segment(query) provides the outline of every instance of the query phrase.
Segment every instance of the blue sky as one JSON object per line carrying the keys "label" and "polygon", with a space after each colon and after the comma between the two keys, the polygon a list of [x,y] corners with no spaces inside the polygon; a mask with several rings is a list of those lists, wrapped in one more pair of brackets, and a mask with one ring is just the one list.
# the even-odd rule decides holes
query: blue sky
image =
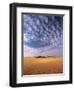
{"label": "blue sky", "polygon": [[26,46],[33,49],[33,50],[36,49],[40,49],[40,47],[42,51],[42,48],[50,48],[46,50],[49,50],[54,51],[54,49],[57,53],[57,50],[59,55],[59,50],[61,55],[63,52],[63,16],[56,15],[58,16],[50,15],[39,15],[23,14],[23,34],[24,38],[23,43],[24,41],[24,46]]}

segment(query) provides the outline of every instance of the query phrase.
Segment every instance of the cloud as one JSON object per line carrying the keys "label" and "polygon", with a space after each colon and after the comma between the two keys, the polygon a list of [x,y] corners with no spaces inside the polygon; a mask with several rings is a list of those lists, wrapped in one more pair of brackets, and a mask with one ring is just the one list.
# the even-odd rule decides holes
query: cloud
{"label": "cloud", "polygon": [[27,14],[25,15],[24,13],[23,18],[23,31],[24,41],[23,39],[24,45],[24,56],[29,56],[27,55],[32,56],[45,55],[49,56],[50,55],[58,56],[62,56],[63,50],[63,16],[59,16],[58,14],[58,16],[50,15],[37,15]]}
{"label": "cloud", "polygon": [[53,49],[49,49],[51,48],[47,46],[48,47],[36,48],[31,48],[27,46],[24,46],[24,57],[29,57],[42,56],[56,56],[54,57],[59,56],[57,57],[63,56],[63,49],[57,48],[57,47]]}

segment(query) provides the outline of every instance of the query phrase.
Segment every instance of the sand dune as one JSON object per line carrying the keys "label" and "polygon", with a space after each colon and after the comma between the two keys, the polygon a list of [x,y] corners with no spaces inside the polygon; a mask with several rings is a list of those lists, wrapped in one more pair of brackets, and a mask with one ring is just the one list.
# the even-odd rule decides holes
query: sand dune
{"label": "sand dune", "polygon": [[23,74],[25,75],[29,75],[42,74],[52,74],[59,73],[63,73],[63,58],[61,57],[48,57],[44,58],[40,57],[41,58],[29,57],[24,57],[23,64]]}

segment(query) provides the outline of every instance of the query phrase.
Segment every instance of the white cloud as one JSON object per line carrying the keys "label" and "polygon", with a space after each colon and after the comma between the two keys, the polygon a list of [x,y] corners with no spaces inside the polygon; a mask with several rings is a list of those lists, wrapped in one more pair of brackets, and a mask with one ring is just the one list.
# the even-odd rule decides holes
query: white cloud
{"label": "white cloud", "polygon": [[35,49],[37,48],[33,49],[35,48],[31,48],[25,45],[24,48],[24,57],[28,57],[39,56],[62,56],[62,54],[63,54],[61,50],[58,50],[58,48],[53,49],[49,49],[51,48],[47,46],[48,47],[43,47],[39,48]]}

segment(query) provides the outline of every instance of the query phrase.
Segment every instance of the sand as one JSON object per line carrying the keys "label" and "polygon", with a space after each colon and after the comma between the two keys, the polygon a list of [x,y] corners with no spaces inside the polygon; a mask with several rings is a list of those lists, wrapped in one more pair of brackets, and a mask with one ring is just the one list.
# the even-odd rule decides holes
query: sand
{"label": "sand", "polygon": [[50,57],[42,58],[28,57],[24,57],[23,64],[23,74],[25,75],[29,75],[42,74],[50,74],[63,73],[63,58],[61,57]]}

